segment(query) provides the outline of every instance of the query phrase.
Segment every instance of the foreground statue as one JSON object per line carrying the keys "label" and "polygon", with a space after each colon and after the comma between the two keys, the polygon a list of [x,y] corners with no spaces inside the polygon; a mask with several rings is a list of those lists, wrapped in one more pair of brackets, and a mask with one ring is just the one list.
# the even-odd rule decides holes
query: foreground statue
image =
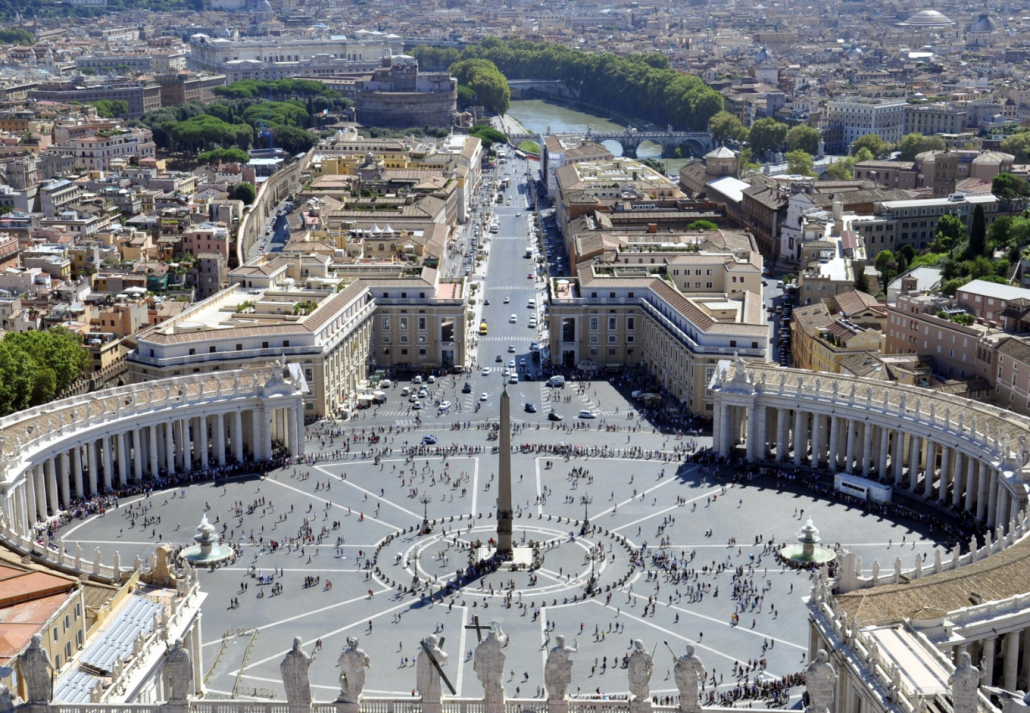
{"label": "foreground statue", "polygon": [[979,669],[971,664],[971,658],[969,653],[963,651],[958,654],[958,665],[947,683],[952,687],[952,704],[954,713],[976,713],[978,708],[977,699],[977,694],[982,674]]}
{"label": "foreground statue", "polygon": [[52,675],[53,667],[48,652],[41,647],[42,636],[38,633],[31,636],[30,644],[19,660],[19,666],[25,685],[28,703],[48,703],[52,700],[53,690]]}
{"label": "foreground statue", "polygon": [[504,692],[502,680],[506,660],[506,656],[502,649],[503,641],[496,630],[491,629],[485,639],[479,643],[475,651],[473,663],[473,668],[484,690],[484,702],[487,713],[504,713]]}
{"label": "foreground statue", "polygon": [[308,670],[315,659],[315,655],[309,655],[302,650],[302,637],[295,637],[293,647],[286,655],[280,665],[281,675],[286,692],[287,702],[290,707],[309,707],[312,702]]}
{"label": "foreground statue", "polygon": [[578,647],[569,647],[565,645],[565,636],[560,635],[556,637],[556,645],[549,650],[545,664],[544,679],[547,692],[547,698],[549,702],[565,701],[568,687],[571,682],[573,663],[570,659],[571,654],[578,651]]}
{"label": "foreground statue", "polygon": [[649,700],[650,696],[649,684],[653,671],[653,656],[645,649],[642,640],[632,640],[631,645],[631,653],[629,654],[628,671],[629,690],[634,700],[640,702]]}
{"label": "foreground statue", "polygon": [[365,669],[370,667],[370,660],[366,653],[359,647],[359,640],[354,637],[347,637],[347,645],[343,650],[338,661],[340,672],[339,678],[341,689],[337,699],[338,703],[357,705],[365,683],[366,674]]}
{"label": "foreground statue", "polygon": [[809,700],[808,713],[830,713],[834,703],[837,673],[834,667],[829,663],[827,651],[819,649],[816,655],[816,660],[810,663],[805,670],[805,682]]}
{"label": "foreground statue", "polygon": [[193,672],[193,664],[189,651],[185,649],[182,638],[176,638],[173,647],[165,654],[164,674],[167,687],[169,701],[186,701],[192,692]]}
{"label": "foreground statue", "polygon": [[438,639],[435,635],[430,635],[425,640],[425,645],[420,652],[416,660],[416,684],[418,693],[420,694],[424,713],[435,713],[440,711],[442,699],[441,672],[437,667],[441,667],[446,664],[448,655],[439,648]]}
{"label": "foreground statue", "polygon": [[701,710],[700,697],[700,686],[704,679],[706,671],[704,666],[699,657],[695,655],[695,647],[691,644],[687,644],[685,655],[677,658],[674,667],[674,676],[679,695],[679,712],[684,713],[697,713]]}

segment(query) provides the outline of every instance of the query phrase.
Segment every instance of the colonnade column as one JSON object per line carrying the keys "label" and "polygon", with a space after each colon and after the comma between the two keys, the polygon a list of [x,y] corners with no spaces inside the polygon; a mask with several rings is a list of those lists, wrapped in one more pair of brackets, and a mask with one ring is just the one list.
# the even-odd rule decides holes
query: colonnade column
{"label": "colonnade column", "polygon": [[941,468],[937,491],[939,504],[943,505],[946,504],[948,493],[949,484],[951,480],[951,471],[955,465],[956,458],[953,458],[953,450],[942,444],[942,453]]}
{"label": "colonnade column", "polygon": [[173,422],[167,422],[163,425],[165,437],[165,466],[166,470],[169,475],[173,474],[176,470],[175,466],[176,460],[174,441],[174,431]]}
{"label": "colonnade column", "polygon": [[777,437],[776,462],[785,462],[788,454],[788,429],[787,420],[789,411],[780,408],[777,413]]}
{"label": "colonnade column", "polygon": [[962,495],[965,484],[966,463],[970,459],[960,451],[955,450],[954,455],[951,502],[952,506],[956,508],[960,507],[962,500]]}
{"label": "colonnade column", "polygon": [[83,487],[82,470],[81,446],[77,445],[72,450],[72,466],[73,480],[77,496],[81,498],[85,496]]}
{"label": "colonnade column", "polygon": [[86,443],[88,467],[89,469],[88,476],[90,491],[90,495],[94,495],[98,492],[97,475],[98,468],[97,449],[97,442],[94,440]]}
{"label": "colonnade column", "polygon": [[66,451],[59,454],[57,463],[58,469],[60,492],[60,502],[66,508],[70,505],[70,491],[69,464],[69,453]]}
{"label": "colonnade column", "polygon": [[195,437],[195,448],[199,448],[200,464],[202,469],[207,469],[209,464],[208,430],[207,415],[196,418],[197,429],[197,433]]}
{"label": "colonnade column", "polygon": [[979,463],[973,457],[967,457],[965,485],[965,510],[972,514],[974,510],[974,501],[977,488],[977,475]]}
{"label": "colonnade column", "polygon": [[888,462],[890,435],[889,427],[885,426],[880,426],[879,454],[877,468],[876,467],[878,479],[885,480],[888,475]]}
{"label": "colonnade column", "polygon": [[823,448],[822,439],[822,424],[823,418],[821,414],[812,413],[811,439],[812,443],[811,460],[811,467],[818,468],[822,462],[822,452]]}
{"label": "colonnade column", "polygon": [[243,441],[242,415],[239,410],[233,413],[233,422],[232,443],[235,460],[239,463],[242,463],[244,458]]}
{"label": "colonnade column", "polygon": [[132,460],[133,470],[133,477],[136,483],[142,482],[142,469],[144,457],[143,448],[142,430],[137,428],[132,431],[132,438],[133,456]]}
{"label": "colonnade column", "polygon": [[987,506],[989,487],[990,487],[989,478],[989,467],[986,463],[980,462],[978,468],[977,493],[976,514],[976,518],[981,521],[985,520]]}
{"label": "colonnade column", "polygon": [[226,464],[225,431],[225,427],[224,414],[216,414],[214,417],[214,444],[216,461],[219,466],[223,466]]}
{"label": "colonnade column", "polygon": [[988,510],[987,517],[987,526],[994,527],[996,523],[996,519],[998,495],[999,486],[998,475],[993,468],[988,469],[989,477],[989,489],[987,506]]}
{"label": "colonnade column", "polygon": [[910,490],[915,494],[918,483],[918,474],[921,444],[919,436],[914,435],[910,435],[909,470],[909,474]]}
{"label": "colonnade column", "polygon": [[801,466],[804,454],[806,441],[802,434],[804,430],[804,419],[803,412],[799,409],[795,409],[794,425],[793,446],[794,450],[793,461],[795,466]]}
{"label": "colonnade column", "polygon": [[105,491],[111,488],[113,472],[111,436],[103,436],[101,440],[103,451],[103,483]]}
{"label": "colonnade column", "polygon": [[863,444],[863,448],[861,460],[862,472],[862,476],[868,476],[871,468],[871,464],[875,462],[873,456],[872,445],[873,425],[866,421],[864,425]]}
{"label": "colonnade column", "polygon": [[48,510],[50,515],[56,516],[60,510],[59,506],[58,489],[55,464],[55,458],[51,457],[46,460],[44,465],[46,476],[46,483],[47,501],[43,510]]}
{"label": "colonnade column", "polygon": [[39,519],[38,512],[36,505],[36,497],[37,493],[36,486],[36,465],[25,471],[25,485],[28,516],[28,524],[30,529]]}
{"label": "colonnade column", "polygon": [[828,448],[828,465],[831,470],[836,470],[838,463],[838,456],[839,426],[840,417],[829,415],[830,423],[830,434]]}
{"label": "colonnade column", "polygon": [[127,484],[128,476],[128,451],[125,434],[120,432],[115,435],[116,454],[119,485],[123,487]]}
{"label": "colonnade column", "polygon": [[935,441],[928,441],[927,445],[926,460],[924,471],[924,495],[928,500],[932,495],[936,465],[938,445]]}
{"label": "colonnade column", "polygon": [[891,457],[891,464],[893,468],[893,479],[896,486],[902,485],[903,477],[903,467],[904,463],[903,450],[905,435],[903,431],[899,430],[895,432],[893,447],[893,453]]}
{"label": "colonnade column", "polygon": [[[287,426],[289,442],[289,446],[288,453],[293,456],[300,455],[303,451],[299,444],[299,437],[298,416],[303,413],[298,407],[284,409],[284,418],[288,421]],[[752,419],[757,423],[757,418],[755,418],[754,407],[748,410],[748,432],[749,440],[752,433],[757,430],[751,423]]]}
{"label": "colonnade column", "polygon": [[1005,639],[1004,664],[1003,665],[1004,672],[1003,687],[1007,690],[1015,690],[1017,685],[1018,667],[1018,662],[1020,646],[1021,631],[1014,631],[1006,634]]}
{"label": "colonnade column", "polygon": [[159,459],[158,436],[158,424],[153,424],[148,427],[149,459],[149,475],[156,481],[159,477]]}
{"label": "colonnade column", "polygon": [[853,474],[853,463],[855,455],[855,450],[857,435],[857,423],[853,420],[849,419],[847,422],[846,459],[844,471],[849,474]]}
{"label": "colonnade column", "polygon": [[984,684],[993,686],[994,663],[996,652],[996,637],[991,637],[983,640],[982,645],[982,663],[983,673],[982,680]]}
{"label": "colonnade column", "polygon": [[35,495],[37,519],[44,522],[47,518],[45,483],[44,465],[35,465],[33,475],[35,487]]}

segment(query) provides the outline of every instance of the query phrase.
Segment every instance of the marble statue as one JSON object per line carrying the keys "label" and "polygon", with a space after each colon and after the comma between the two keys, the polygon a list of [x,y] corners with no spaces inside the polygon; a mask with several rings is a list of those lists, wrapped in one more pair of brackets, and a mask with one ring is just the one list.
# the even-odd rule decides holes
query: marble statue
{"label": "marble statue", "polygon": [[281,675],[286,692],[287,702],[291,707],[295,706],[304,707],[309,706],[312,700],[308,673],[308,669],[315,659],[314,655],[308,655],[302,648],[302,637],[294,637],[293,647],[286,655],[280,664]]}
{"label": "marble statue", "polygon": [[177,638],[172,648],[168,650],[165,657],[164,672],[169,701],[186,701],[191,690],[191,686],[193,679],[193,665],[190,654],[184,647],[182,638]]}
{"label": "marble statue", "polygon": [[828,660],[828,653],[821,648],[817,653],[816,658],[805,670],[806,689],[809,697],[808,713],[829,713],[832,709],[837,678],[837,672]]}
{"label": "marble statue", "polygon": [[571,654],[578,651],[578,646],[574,647],[566,646],[564,635],[557,635],[556,640],[556,645],[549,650],[545,663],[544,679],[549,701],[561,701],[565,699],[566,693],[571,681],[573,663],[570,658]]}
{"label": "marble statue", "polygon": [[[13,709],[15,706],[20,704],[20,700],[12,694],[8,687],[0,682],[0,713],[5,713]],[[14,673],[14,668],[0,665],[0,680],[7,679]]]}
{"label": "marble statue", "polygon": [[416,660],[416,688],[424,702],[439,704],[442,697],[441,674],[433,664],[430,655],[441,667],[445,665],[448,655],[439,648],[438,639],[434,634],[425,638],[426,646],[421,649]]}
{"label": "marble statue", "polygon": [[19,662],[22,677],[25,683],[27,698],[27,703],[49,703],[52,699],[52,675],[53,667],[48,652],[41,647],[42,636],[38,633],[32,635],[30,644],[21,657]]}
{"label": "marble statue", "polygon": [[506,656],[502,649],[502,641],[496,630],[491,629],[484,640],[479,643],[475,650],[473,665],[473,669],[484,690],[484,700],[487,711],[504,711],[504,693],[502,681],[506,660]]}
{"label": "marble statue", "polygon": [[336,702],[357,704],[364,685],[366,676],[365,669],[370,667],[370,660],[368,656],[359,646],[359,640],[355,637],[347,637],[347,645],[343,650],[338,661],[340,672],[339,678],[341,690]]}
{"label": "marble statue", "polygon": [[695,647],[691,644],[687,644],[685,655],[677,658],[674,668],[674,676],[679,695],[679,712],[684,713],[697,713],[701,712],[700,695],[700,685],[706,673],[705,668],[699,657],[695,655]]}
{"label": "marble statue", "polygon": [[981,671],[971,664],[971,655],[965,651],[960,651],[958,655],[958,664],[948,681],[952,689],[952,704],[954,713],[976,713],[978,708],[977,695],[981,677]]}
{"label": "marble statue", "polygon": [[649,683],[653,670],[653,657],[645,648],[641,640],[632,640],[631,645],[631,652],[629,656],[628,669],[629,691],[636,701],[643,701],[649,699],[650,695]]}

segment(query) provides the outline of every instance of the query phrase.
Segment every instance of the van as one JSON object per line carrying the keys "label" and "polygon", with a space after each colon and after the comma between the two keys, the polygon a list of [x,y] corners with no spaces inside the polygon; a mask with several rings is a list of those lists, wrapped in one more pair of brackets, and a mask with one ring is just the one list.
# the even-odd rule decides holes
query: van
{"label": "van", "polygon": [[389,388],[393,385],[391,380],[389,379],[382,379],[379,384],[380,387],[386,389],[384,388]]}
{"label": "van", "polygon": [[565,380],[563,376],[559,375],[551,376],[546,383],[547,387],[558,388],[556,387],[564,388],[565,384]]}
{"label": "van", "polygon": [[535,309],[536,305],[536,303],[535,299],[530,299],[528,302],[528,308]]}
{"label": "van", "polygon": [[381,404],[386,403],[387,399],[387,394],[383,391],[377,390],[373,392],[373,400],[377,403]]}

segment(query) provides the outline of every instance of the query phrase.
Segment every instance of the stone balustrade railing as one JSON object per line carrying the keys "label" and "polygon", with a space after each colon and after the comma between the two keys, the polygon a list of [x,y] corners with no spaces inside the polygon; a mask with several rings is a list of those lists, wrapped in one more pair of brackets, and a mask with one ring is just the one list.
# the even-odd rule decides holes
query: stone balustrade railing
{"label": "stone balustrade railing", "polygon": [[[185,706],[177,707],[173,704],[116,704],[94,703],[70,704],[56,703],[50,704],[48,713],[171,713],[180,711],[184,713],[297,713],[298,708],[292,708],[284,701],[216,700],[192,700]],[[360,713],[422,713],[422,705],[419,697],[404,698],[362,697],[360,704]],[[630,713],[630,703],[624,700],[591,700],[571,699],[567,701],[569,713]],[[442,713],[485,713],[486,708],[482,698],[443,698]],[[506,699],[504,713],[548,713],[548,702],[543,699]],[[311,705],[310,713],[340,713],[335,703],[316,702]],[[651,705],[653,713],[677,713],[677,706]],[[727,713],[740,711],[739,709],[722,707],[703,707],[706,713]],[[772,713],[772,709],[748,708],[761,713]]]}
{"label": "stone balustrade railing", "polygon": [[1030,418],[989,405],[916,387],[892,383],[885,385],[865,379],[838,374],[824,376],[813,372],[767,366],[737,359],[731,371],[719,370],[713,380],[713,386],[725,392],[802,398],[806,402],[866,409],[877,413],[879,418],[893,418],[925,427],[943,441],[949,438],[975,445],[988,460],[1000,462],[1001,470],[1017,471],[1023,480],[1030,480],[1030,469],[1026,468],[1030,458]]}
{"label": "stone balustrade railing", "polygon": [[[995,529],[994,536],[987,530],[984,545],[978,548],[975,536],[971,538],[968,552],[960,556],[958,546],[953,547],[946,560],[940,548],[935,548],[933,563],[927,567],[923,565],[921,555],[914,554],[914,567],[903,571],[901,557],[896,558],[891,572],[881,573],[879,562],[873,562],[872,575],[866,576],[862,570],[861,559],[849,551],[843,555],[841,571],[835,588],[840,594],[864,588],[897,583],[963,567],[1005,550],[1030,536],[1030,518],[1022,511],[1009,522],[1007,532],[1000,523]],[[986,606],[992,606],[999,603],[993,602]]]}

